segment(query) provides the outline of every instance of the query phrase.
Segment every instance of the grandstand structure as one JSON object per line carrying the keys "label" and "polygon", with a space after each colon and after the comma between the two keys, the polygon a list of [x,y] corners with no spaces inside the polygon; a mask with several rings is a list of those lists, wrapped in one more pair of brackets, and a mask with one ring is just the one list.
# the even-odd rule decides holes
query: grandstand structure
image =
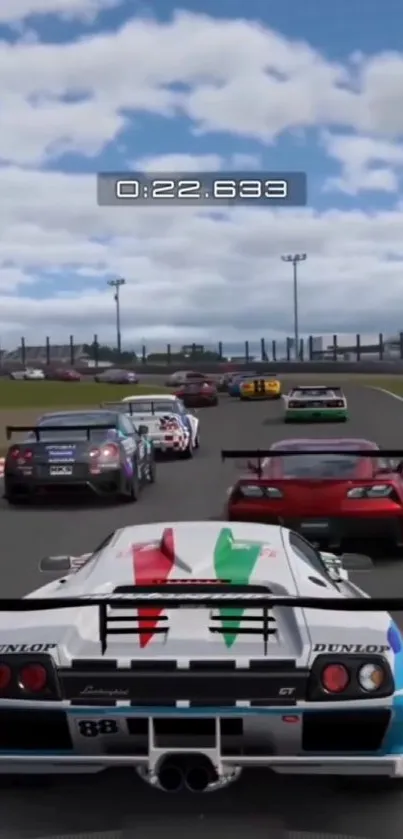
{"label": "grandstand structure", "polygon": [[[9,352],[5,352],[2,358],[2,364],[13,363],[32,365],[38,364],[45,365],[48,363],[62,365],[67,364],[71,364],[72,358],[72,348],[69,343],[64,345],[50,345],[48,349],[46,346],[21,346],[14,350]],[[85,364],[88,360],[88,356],[84,351],[84,345],[74,345],[74,363]]]}

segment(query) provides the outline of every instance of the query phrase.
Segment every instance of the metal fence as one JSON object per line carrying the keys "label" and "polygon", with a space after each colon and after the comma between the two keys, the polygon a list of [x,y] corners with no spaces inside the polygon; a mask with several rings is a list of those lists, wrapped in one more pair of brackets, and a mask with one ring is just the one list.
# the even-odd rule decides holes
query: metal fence
{"label": "metal fence", "polygon": [[[188,345],[179,351],[168,343],[162,352],[149,352],[145,344],[141,348],[140,353],[128,352],[119,353],[103,345],[96,334],[88,345],[76,343],[72,334],[66,344],[54,344],[48,336],[43,345],[30,346],[22,336],[19,348],[11,352],[2,352],[2,367],[8,369],[16,369],[21,366],[31,365],[44,366],[84,366],[89,359],[91,366],[102,367],[109,363],[125,366],[157,365],[161,366],[216,363],[227,360],[229,354],[226,350],[224,342],[219,341],[215,347],[207,349],[197,344]],[[381,333],[377,344],[370,345],[362,343],[360,334],[356,335],[355,343],[349,347],[339,343],[338,335],[333,336],[332,344],[325,349],[317,350],[317,339],[310,335],[306,340],[301,339],[297,361],[302,362],[382,362],[403,360],[403,332],[394,340],[385,340]],[[245,341],[243,351],[235,359],[232,354],[232,361],[247,364],[254,362],[272,363],[296,361],[293,339],[289,338],[283,344],[261,338],[258,351],[255,350],[256,342]]]}

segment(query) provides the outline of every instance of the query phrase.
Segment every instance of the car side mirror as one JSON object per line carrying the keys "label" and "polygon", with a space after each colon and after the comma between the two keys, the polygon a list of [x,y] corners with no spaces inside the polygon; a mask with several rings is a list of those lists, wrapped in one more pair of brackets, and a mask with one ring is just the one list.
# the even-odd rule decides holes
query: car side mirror
{"label": "car side mirror", "polygon": [[145,436],[148,434],[149,430],[148,426],[146,425],[139,425],[138,428],[138,432],[141,436]]}
{"label": "car side mirror", "polygon": [[342,554],[340,558],[342,566],[346,571],[369,571],[373,567],[373,563],[370,557],[363,555],[351,553]]}
{"label": "car side mirror", "polygon": [[67,555],[60,556],[51,556],[42,558],[39,563],[39,569],[41,572],[52,573],[65,573],[71,571],[72,568],[71,557]]}
{"label": "car side mirror", "polygon": [[322,560],[331,579],[335,582],[347,581],[349,577],[349,572],[354,571],[368,571],[372,566],[372,561],[368,556],[347,553],[339,556],[325,552],[321,552]]}
{"label": "car side mirror", "polygon": [[40,572],[65,574],[73,571],[77,571],[86,564],[92,555],[91,553],[76,557],[68,555],[52,556],[42,558],[39,563],[39,568]]}

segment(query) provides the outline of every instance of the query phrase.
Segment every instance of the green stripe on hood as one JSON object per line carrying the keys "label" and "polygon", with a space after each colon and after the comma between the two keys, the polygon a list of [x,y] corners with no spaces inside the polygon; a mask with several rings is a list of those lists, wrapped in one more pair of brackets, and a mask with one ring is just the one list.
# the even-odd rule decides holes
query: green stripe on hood
{"label": "green stripe on hood", "polygon": [[[248,584],[255,565],[261,551],[261,544],[235,541],[230,528],[223,528],[218,537],[214,551],[214,566],[217,579],[229,580],[234,584]],[[229,608],[220,610],[224,640],[227,647],[231,647],[236,640],[244,609]]]}

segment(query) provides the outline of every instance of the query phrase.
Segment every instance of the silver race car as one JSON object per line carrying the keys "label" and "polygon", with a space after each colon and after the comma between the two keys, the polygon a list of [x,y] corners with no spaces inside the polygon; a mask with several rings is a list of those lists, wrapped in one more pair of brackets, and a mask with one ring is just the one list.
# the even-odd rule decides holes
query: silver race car
{"label": "silver race car", "polygon": [[193,457],[194,451],[200,447],[199,419],[195,414],[186,409],[181,401],[174,394],[160,394],[144,396],[129,396],[116,403],[105,403],[103,405],[128,414],[136,427],[140,425],[147,427],[148,440],[152,441],[155,451],[162,455],[173,454],[186,459]]}
{"label": "silver race car", "polygon": [[42,381],[46,378],[44,370],[41,368],[25,368],[22,370],[14,371],[9,374],[11,379],[18,381]]}
{"label": "silver race car", "polygon": [[[345,566],[331,554],[319,554],[303,537],[279,526],[201,521],[130,526],[114,532],[94,553],[76,557],[50,557],[42,561],[40,569],[61,575],[22,600],[0,600],[0,773],[88,773],[119,766],[133,766],[144,780],[161,789],[173,791],[185,786],[192,791],[216,790],[237,779],[244,768],[263,765],[281,773],[370,775],[400,778],[403,774],[403,641],[399,630],[384,608],[402,608],[391,601],[373,601],[350,581]],[[357,557],[348,555],[343,564],[357,563]]]}

